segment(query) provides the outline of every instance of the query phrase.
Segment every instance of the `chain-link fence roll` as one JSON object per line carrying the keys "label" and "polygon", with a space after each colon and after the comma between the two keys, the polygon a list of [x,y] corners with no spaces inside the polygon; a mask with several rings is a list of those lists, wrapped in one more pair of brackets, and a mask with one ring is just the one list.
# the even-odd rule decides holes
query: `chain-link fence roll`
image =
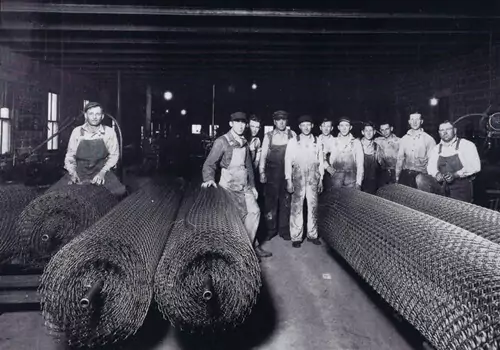
{"label": "chain-link fence roll", "polygon": [[321,237],[347,261],[355,271],[403,317],[419,331],[437,350],[500,349],[500,246],[468,231],[423,213],[373,195],[350,189],[342,189],[326,194],[320,200],[318,223]]}
{"label": "chain-link fence roll", "polygon": [[123,340],[136,332],[143,323],[153,297],[153,288],[154,274],[177,213],[182,195],[181,185],[160,183],[156,181],[147,184],[114,207],[109,213],[66,245],[51,259],[44,272],[39,290],[41,297],[42,311],[46,326],[50,330],[64,334],[70,345],[92,347]]}
{"label": "chain-link fence roll", "polygon": [[17,224],[17,233],[19,241],[20,256],[23,263],[32,266],[44,266],[61,247],[94,223],[108,212],[119,201],[105,187],[90,185],[72,185],[54,190],[50,190],[29,203],[19,216]]}
{"label": "chain-link fence roll", "polygon": [[16,223],[19,215],[26,206],[37,196],[37,192],[35,188],[13,183],[12,185],[1,185],[0,188],[0,263],[4,262],[13,256],[19,244],[18,236],[16,232]]}
{"label": "chain-link fence roll", "polygon": [[209,332],[231,329],[241,324],[251,312],[257,300],[261,286],[261,270],[247,233],[229,193],[221,188],[201,189],[197,188],[183,204],[167,244],[155,276],[155,299],[162,314],[177,328],[193,332]]}
{"label": "chain-link fence roll", "polygon": [[378,190],[377,195],[388,200],[398,203],[445,221],[474,233],[496,243],[500,243],[500,212],[492,210],[472,204],[435,194],[425,192],[402,185],[395,184],[384,186]]}

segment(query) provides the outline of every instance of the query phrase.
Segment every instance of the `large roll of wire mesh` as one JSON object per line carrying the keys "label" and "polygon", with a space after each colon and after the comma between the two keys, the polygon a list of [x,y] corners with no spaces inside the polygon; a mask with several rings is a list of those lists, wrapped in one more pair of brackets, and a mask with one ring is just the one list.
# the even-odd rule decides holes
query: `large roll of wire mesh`
{"label": "large roll of wire mesh", "polygon": [[395,184],[384,186],[378,190],[377,195],[388,200],[395,202],[443,220],[481,236],[495,243],[500,243],[500,212],[481,207],[473,204],[434,194],[425,192],[402,185]]}
{"label": "large roll of wire mesh", "polygon": [[60,248],[103,216],[114,206],[119,202],[104,186],[89,185],[69,185],[65,187],[48,191],[31,202],[22,212],[19,216],[17,227],[21,260],[24,264],[35,267],[43,267]]}
{"label": "large roll of wire mesh", "polygon": [[261,273],[259,263],[243,223],[238,214],[230,194],[222,188],[210,188],[201,190],[197,187],[183,204],[167,244],[155,276],[155,299],[162,314],[176,327],[185,331],[204,333],[228,330],[241,324],[251,312],[257,300],[261,286]]}
{"label": "large roll of wire mesh", "polygon": [[37,196],[37,192],[35,188],[26,186],[21,184],[8,184],[0,186],[0,263],[7,261],[16,252],[19,245],[19,241],[16,231],[16,223],[19,215],[26,206]]}
{"label": "large roll of wire mesh", "polygon": [[69,344],[75,346],[93,347],[126,339],[137,331],[143,323],[153,297],[153,288],[154,274],[176,215],[182,195],[181,185],[177,184],[170,185],[156,181],[149,183],[129,196],[116,206],[104,217],[65,246],[51,259],[44,272],[39,290],[41,297],[42,311],[47,328],[55,334],[64,334]]}
{"label": "large roll of wire mesh", "polygon": [[375,196],[351,189],[342,189],[326,194],[321,199],[318,222],[321,237],[349,263],[353,269],[405,319],[417,329],[435,348],[445,350],[496,349],[500,347],[500,246],[470,232],[423,213]]}

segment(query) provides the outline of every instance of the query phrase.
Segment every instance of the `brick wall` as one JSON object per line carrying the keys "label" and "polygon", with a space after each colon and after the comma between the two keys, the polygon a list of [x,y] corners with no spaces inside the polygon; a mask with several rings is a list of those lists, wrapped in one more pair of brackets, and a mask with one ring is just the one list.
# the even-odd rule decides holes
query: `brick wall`
{"label": "brick wall", "polygon": [[[47,138],[48,92],[59,94],[59,118],[62,123],[67,119],[78,115],[83,107],[83,100],[101,100],[105,105],[110,103],[110,97],[98,84],[85,77],[65,72],[29,58],[25,56],[14,53],[6,47],[0,46],[0,103],[10,109],[13,122],[12,135],[13,147],[20,152],[26,151],[30,147],[34,147]],[[60,136],[59,149],[65,149],[72,129],[71,127]],[[83,116],[77,122],[83,123]]]}
{"label": "brick wall", "polygon": [[[439,122],[445,119],[457,120],[463,114],[484,112],[491,103],[493,108],[497,108],[500,95],[499,60],[500,47],[493,47],[491,52],[487,49],[477,50],[469,54],[459,56],[445,60],[433,65],[402,74],[397,75],[394,80],[394,91],[396,115],[395,122],[397,128],[403,132],[407,129],[408,116],[411,112],[418,111],[424,116],[424,128],[430,131],[437,137],[437,129]],[[435,107],[430,106],[429,99],[434,96],[440,99],[440,104]]]}

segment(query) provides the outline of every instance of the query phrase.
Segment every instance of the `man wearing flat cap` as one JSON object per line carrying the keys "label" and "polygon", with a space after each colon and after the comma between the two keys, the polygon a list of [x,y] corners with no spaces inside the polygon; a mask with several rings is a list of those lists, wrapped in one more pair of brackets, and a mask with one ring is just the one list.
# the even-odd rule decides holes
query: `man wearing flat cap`
{"label": "man wearing flat cap", "polygon": [[64,166],[68,172],[59,182],[52,186],[52,189],[69,184],[83,184],[88,183],[96,185],[102,185],[107,188],[110,192],[117,196],[122,196],[127,192],[125,187],[111,170],[115,167],[119,159],[119,145],[116,133],[113,128],[103,125],[102,122],[104,115],[102,106],[96,102],[89,102],[84,108],[85,123],[77,127],[73,130],[69,140]]}
{"label": "man wearing flat cap", "polygon": [[287,191],[292,194],[291,205],[290,230],[292,246],[296,248],[300,247],[303,239],[304,215],[304,200],[307,200],[307,239],[319,246],[317,223],[318,194],[322,192],[322,185],[324,170],[324,163],[322,149],[317,137],[312,135],[313,121],[312,117],[308,115],[302,115],[298,121],[301,134],[290,140],[286,150],[285,161],[285,176],[287,183]]}
{"label": "man wearing flat cap", "polygon": [[350,119],[346,117],[342,117],[339,121],[338,126],[339,133],[337,137],[332,140],[328,140],[328,148],[331,153],[325,170],[331,175],[331,181],[329,184],[329,188],[325,188],[325,191],[335,188],[354,188],[361,189],[364,173],[364,152],[360,140],[354,138],[351,132],[352,127]]}
{"label": "man wearing flat cap", "polygon": [[286,240],[290,239],[289,225],[290,215],[290,195],[287,191],[284,170],[285,154],[287,146],[290,140],[296,136],[295,132],[287,129],[288,113],[284,111],[280,110],[273,113],[273,117],[275,129],[264,136],[259,167],[260,177],[261,183],[264,184],[264,203],[266,230],[266,236],[263,240],[270,240],[278,234]]}
{"label": "man wearing flat cap", "polygon": [[[234,200],[253,246],[256,247],[256,235],[259,223],[260,215],[260,210],[257,203],[257,192],[255,187],[253,166],[248,144],[244,136],[244,134],[247,124],[247,117],[245,113],[241,112],[235,112],[230,117],[230,121],[231,131],[216,139],[207,158],[204,163],[202,171],[203,181],[202,188],[217,187],[215,180],[215,175],[218,165],[221,169],[221,173],[218,185],[225,189],[230,193]],[[259,257],[257,248],[256,252]]]}

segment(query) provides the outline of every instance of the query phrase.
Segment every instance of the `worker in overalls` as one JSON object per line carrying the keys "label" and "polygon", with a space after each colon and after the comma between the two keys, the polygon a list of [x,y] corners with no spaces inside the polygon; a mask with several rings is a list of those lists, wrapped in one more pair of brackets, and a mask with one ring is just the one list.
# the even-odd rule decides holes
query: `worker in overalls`
{"label": "worker in overalls", "polygon": [[[326,164],[329,158],[331,152],[328,148],[332,143],[334,136],[331,134],[333,129],[333,122],[332,118],[326,117],[328,118],[324,118],[320,126],[321,133],[318,137],[318,141],[321,145],[324,163]],[[330,188],[332,183],[332,178],[330,174],[326,172],[323,179],[323,188]]]}
{"label": "worker in overalls", "polygon": [[393,128],[391,124],[387,122],[383,122],[379,128],[380,134],[383,136],[375,138],[374,142],[378,145],[381,159],[381,169],[378,187],[381,187],[388,184],[392,184],[396,182],[395,170],[399,148],[400,140],[393,132]]}
{"label": "worker in overalls", "polygon": [[292,244],[293,248],[300,248],[303,238],[304,218],[304,200],[307,200],[307,238],[314,244],[319,245],[317,224],[318,194],[322,192],[323,185],[322,185],[324,170],[323,150],[317,138],[311,134],[313,126],[313,121],[310,116],[306,115],[300,117],[298,121],[301,134],[290,140],[286,150],[285,161],[285,177],[287,181],[287,190],[291,195],[291,206],[290,229]]}
{"label": "worker in overalls", "polygon": [[331,187],[323,189],[326,191],[337,188],[354,188],[361,189],[364,173],[364,155],[363,148],[360,141],[351,134],[352,125],[350,119],[346,117],[342,117],[339,121],[338,127],[339,133],[337,137],[328,141],[330,153],[330,157],[326,166],[326,170],[332,177]]}
{"label": "worker in overalls", "polygon": [[[448,197],[467,202],[472,202],[473,198],[473,178],[481,169],[481,162],[475,144],[465,139],[456,137],[457,130],[451,122],[445,121],[439,125],[439,132],[441,140],[439,144],[431,150],[427,167],[428,174],[440,185],[441,189],[440,193]],[[418,180],[424,184],[427,177],[423,176]],[[431,190],[431,192],[437,192],[432,190],[432,184],[422,190]]]}
{"label": "worker in overalls", "polygon": [[273,115],[275,129],[264,136],[259,167],[260,177],[261,183],[264,184],[264,204],[266,228],[266,235],[264,240],[270,240],[278,234],[285,240],[290,240],[289,226],[290,214],[290,202],[291,198],[286,189],[286,185],[284,169],[285,154],[287,146],[290,140],[296,136],[295,132],[287,129],[288,113],[284,111],[276,111]]}
{"label": "worker in overalls", "polygon": [[126,192],[126,188],[111,170],[115,167],[119,159],[119,145],[116,133],[113,128],[103,125],[102,122],[104,115],[102,106],[98,103],[94,102],[89,102],[84,108],[85,123],[75,128],[70,137],[64,163],[64,166],[68,173],[57,183],[50,188],[54,189],[71,184],[92,184],[105,187],[112,193],[117,196],[123,196]]}
{"label": "worker in overalls", "polygon": [[362,131],[363,138],[361,139],[361,143],[364,154],[364,174],[362,184],[362,191],[372,194],[375,194],[378,188],[378,178],[380,171],[380,164],[381,160],[380,153],[380,147],[374,141],[375,127],[373,123],[369,122],[364,124]]}
{"label": "worker in overalls", "polygon": [[255,249],[257,256],[260,256],[256,237],[260,216],[260,210],[257,203],[258,194],[255,187],[253,167],[250,153],[247,141],[243,135],[247,126],[247,118],[245,113],[241,112],[231,114],[230,121],[231,131],[216,139],[204,164],[202,170],[203,182],[201,188],[216,187],[215,178],[217,167],[220,166],[221,170],[219,185],[231,194],[237,207],[251,242]]}

